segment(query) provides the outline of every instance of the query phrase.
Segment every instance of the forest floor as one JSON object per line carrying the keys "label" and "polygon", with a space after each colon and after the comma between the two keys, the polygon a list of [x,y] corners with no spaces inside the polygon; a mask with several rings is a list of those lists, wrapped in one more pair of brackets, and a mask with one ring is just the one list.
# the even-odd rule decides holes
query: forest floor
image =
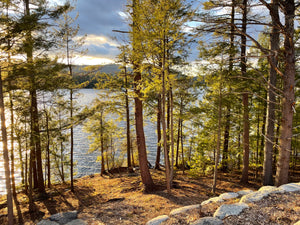
{"label": "forest floor", "polygon": [[[35,215],[30,215],[28,211],[28,197],[23,193],[18,193],[19,209],[19,219],[22,214],[23,224],[35,224],[40,220],[46,218],[55,213],[76,210],[79,212],[79,217],[91,224],[145,224],[147,221],[160,215],[168,215],[171,210],[187,205],[198,204],[209,198],[227,192],[236,192],[240,190],[247,189],[257,190],[261,185],[251,175],[249,184],[245,185],[239,182],[240,174],[236,173],[225,173],[219,174],[220,179],[217,183],[216,195],[211,194],[212,177],[208,176],[195,178],[185,175],[178,171],[174,179],[174,185],[171,195],[168,194],[164,184],[165,176],[163,171],[159,171],[151,170],[152,177],[157,186],[157,190],[151,193],[144,193],[140,175],[129,175],[125,173],[101,176],[97,174],[80,178],[75,180],[75,192],[71,192],[68,184],[61,184],[53,185],[51,189],[47,189],[48,198],[43,200],[36,198],[35,202],[37,209]],[[283,200],[278,197],[273,196],[269,203],[264,202],[264,208],[260,207],[255,208],[255,213],[268,218],[259,218],[260,223],[256,222],[258,218],[248,216],[247,223],[241,222],[241,218],[235,218],[235,220],[227,220],[228,224],[276,224],[277,216],[269,212],[270,208],[279,208],[281,219],[279,224],[291,224],[291,218],[295,218],[295,213],[300,215],[300,192],[295,195],[286,195]],[[0,224],[7,224],[6,211],[5,196],[0,197]],[[210,216],[214,211],[208,211],[195,214],[191,214],[187,221],[192,221],[204,216]],[[292,182],[300,182],[300,176],[296,174]],[[187,223],[178,223],[178,221],[171,224],[189,224]],[[246,213],[251,213],[248,208]],[[16,219],[18,217],[15,209]]]}

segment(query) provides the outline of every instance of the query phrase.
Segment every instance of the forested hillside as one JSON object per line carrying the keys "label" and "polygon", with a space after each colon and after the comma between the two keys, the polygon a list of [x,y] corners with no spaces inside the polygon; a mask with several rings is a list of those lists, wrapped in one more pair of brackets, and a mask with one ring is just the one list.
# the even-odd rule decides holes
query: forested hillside
{"label": "forested hillside", "polygon": [[[123,11],[98,15],[115,15],[117,21],[121,17],[126,25],[126,30],[117,30],[113,27],[109,28],[116,36],[106,37],[81,33],[75,1],[31,0],[1,0],[0,38],[1,58],[0,64],[1,158],[0,164],[3,168],[0,181],[5,183],[7,217],[2,220],[11,224],[24,222],[19,208],[18,193],[23,191],[33,223],[38,208],[36,199],[47,199],[55,184],[63,184],[76,195],[77,154],[97,153],[92,160],[99,162],[101,176],[123,171],[129,176],[139,176],[144,193],[154,192],[163,189],[171,197],[179,170],[186,178],[205,176],[212,181],[207,190],[215,194],[221,179],[232,174],[237,174],[239,182],[244,185],[254,184],[279,186],[298,179],[300,168],[299,43],[299,2],[292,0],[225,0],[124,0]],[[109,48],[116,48],[115,63],[104,65],[76,65],[86,54],[90,58],[99,56],[97,50],[106,56]],[[76,93],[84,88],[96,88],[99,94],[84,107]],[[155,150],[151,150],[156,157],[154,165],[150,165],[148,158],[150,152],[145,140],[155,133]],[[77,143],[74,134],[80,132],[89,135],[87,143]],[[165,178],[153,179],[154,170],[163,170]],[[91,10],[89,18],[84,18],[86,23],[95,21]],[[90,146],[88,152],[82,153],[81,144]],[[151,131],[145,129],[146,124],[153,124]],[[85,3],[77,1],[78,7]],[[112,1],[106,4],[113,8]],[[16,179],[18,173],[21,180]]]}

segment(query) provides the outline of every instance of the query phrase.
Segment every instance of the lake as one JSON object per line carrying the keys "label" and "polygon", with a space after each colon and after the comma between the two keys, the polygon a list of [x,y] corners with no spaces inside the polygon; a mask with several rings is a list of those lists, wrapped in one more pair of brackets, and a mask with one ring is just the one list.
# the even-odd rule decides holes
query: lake
{"label": "lake", "polygon": [[[100,152],[96,152],[88,153],[89,149],[89,144],[90,142],[88,138],[89,134],[83,131],[83,125],[77,125],[74,129],[74,160],[76,163],[75,169],[76,177],[80,177],[96,173],[100,173],[101,168],[101,164],[96,161],[98,156],[100,155]],[[156,125],[147,120],[144,130],[145,130],[146,143],[148,154],[148,161],[154,166],[156,155],[156,149],[157,145],[156,143],[157,139],[156,130]],[[101,90],[89,89],[79,89],[76,95],[76,100],[79,105],[83,107],[91,105],[92,101],[97,97],[97,94],[101,92]],[[0,195],[5,193],[5,179],[4,172],[3,157],[1,153],[0,158]],[[16,171],[15,178],[16,176],[16,182],[21,182],[21,176],[19,171]],[[120,123],[120,127],[122,124],[126,123]]]}

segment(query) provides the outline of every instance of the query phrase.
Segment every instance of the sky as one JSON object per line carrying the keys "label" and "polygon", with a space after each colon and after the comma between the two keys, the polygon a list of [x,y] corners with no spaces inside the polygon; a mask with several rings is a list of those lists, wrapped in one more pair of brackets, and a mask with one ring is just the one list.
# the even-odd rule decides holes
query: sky
{"label": "sky", "polygon": [[[113,63],[119,53],[118,46],[124,42],[125,36],[126,35],[114,32],[112,30],[128,31],[128,22],[125,15],[127,0],[77,0],[76,7],[72,14],[73,18],[78,13],[79,15],[76,22],[80,27],[79,36],[87,35],[85,42],[85,46],[88,50],[85,56],[82,56],[74,60],[74,64],[91,65]],[[57,3],[65,2],[64,0],[50,0]],[[190,1],[194,0],[187,0]]]}
{"label": "sky", "polygon": [[[76,21],[80,27],[79,36],[87,35],[85,42],[85,46],[88,50],[85,56],[81,56],[75,60],[74,64],[91,65],[95,65],[113,63],[119,53],[118,46],[122,43],[122,39],[125,39],[125,36],[119,33],[113,32],[115,30],[128,31],[128,23],[126,20],[125,12],[126,8],[127,0],[77,0],[76,7],[73,13],[73,17],[78,13],[79,15]],[[189,61],[195,61],[199,53],[198,52],[196,44],[192,49],[191,56]],[[194,2],[195,6],[199,4],[203,0],[186,0],[189,2]],[[49,0],[58,3],[66,1],[64,0]],[[256,12],[261,10],[256,9]],[[118,36],[118,39],[113,38]]]}
{"label": "sky", "polygon": [[100,64],[113,63],[115,59],[119,52],[117,47],[121,44],[121,41],[114,40],[113,37],[119,35],[111,30],[128,30],[127,25],[122,13],[125,11],[125,7],[127,0],[78,0],[76,5],[76,9],[74,11],[75,15],[78,11],[79,16],[76,21],[80,27],[79,36],[87,35],[85,42],[85,46],[88,50],[85,56],[79,58],[74,62],[77,64],[91,65]]}

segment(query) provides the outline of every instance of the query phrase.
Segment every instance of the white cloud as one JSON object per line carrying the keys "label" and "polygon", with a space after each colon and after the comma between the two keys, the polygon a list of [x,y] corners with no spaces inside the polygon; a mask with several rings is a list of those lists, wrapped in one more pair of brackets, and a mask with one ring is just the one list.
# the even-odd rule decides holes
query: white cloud
{"label": "white cloud", "polygon": [[101,65],[114,63],[114,60],[106,58],[100,57],[87,56],[84,56],[80,57],[75,60],[74,59],[74,64],[79,65]]}
{"label": "white cloud", "polygon": [[115,42],[107,37],[103,36],[96,35],[92,34],[89,35],[88,34],[85,40],[85,45],[89,45],[102,46],[104,44],[109,44],[111,46],[118,47],[119,45]]}

